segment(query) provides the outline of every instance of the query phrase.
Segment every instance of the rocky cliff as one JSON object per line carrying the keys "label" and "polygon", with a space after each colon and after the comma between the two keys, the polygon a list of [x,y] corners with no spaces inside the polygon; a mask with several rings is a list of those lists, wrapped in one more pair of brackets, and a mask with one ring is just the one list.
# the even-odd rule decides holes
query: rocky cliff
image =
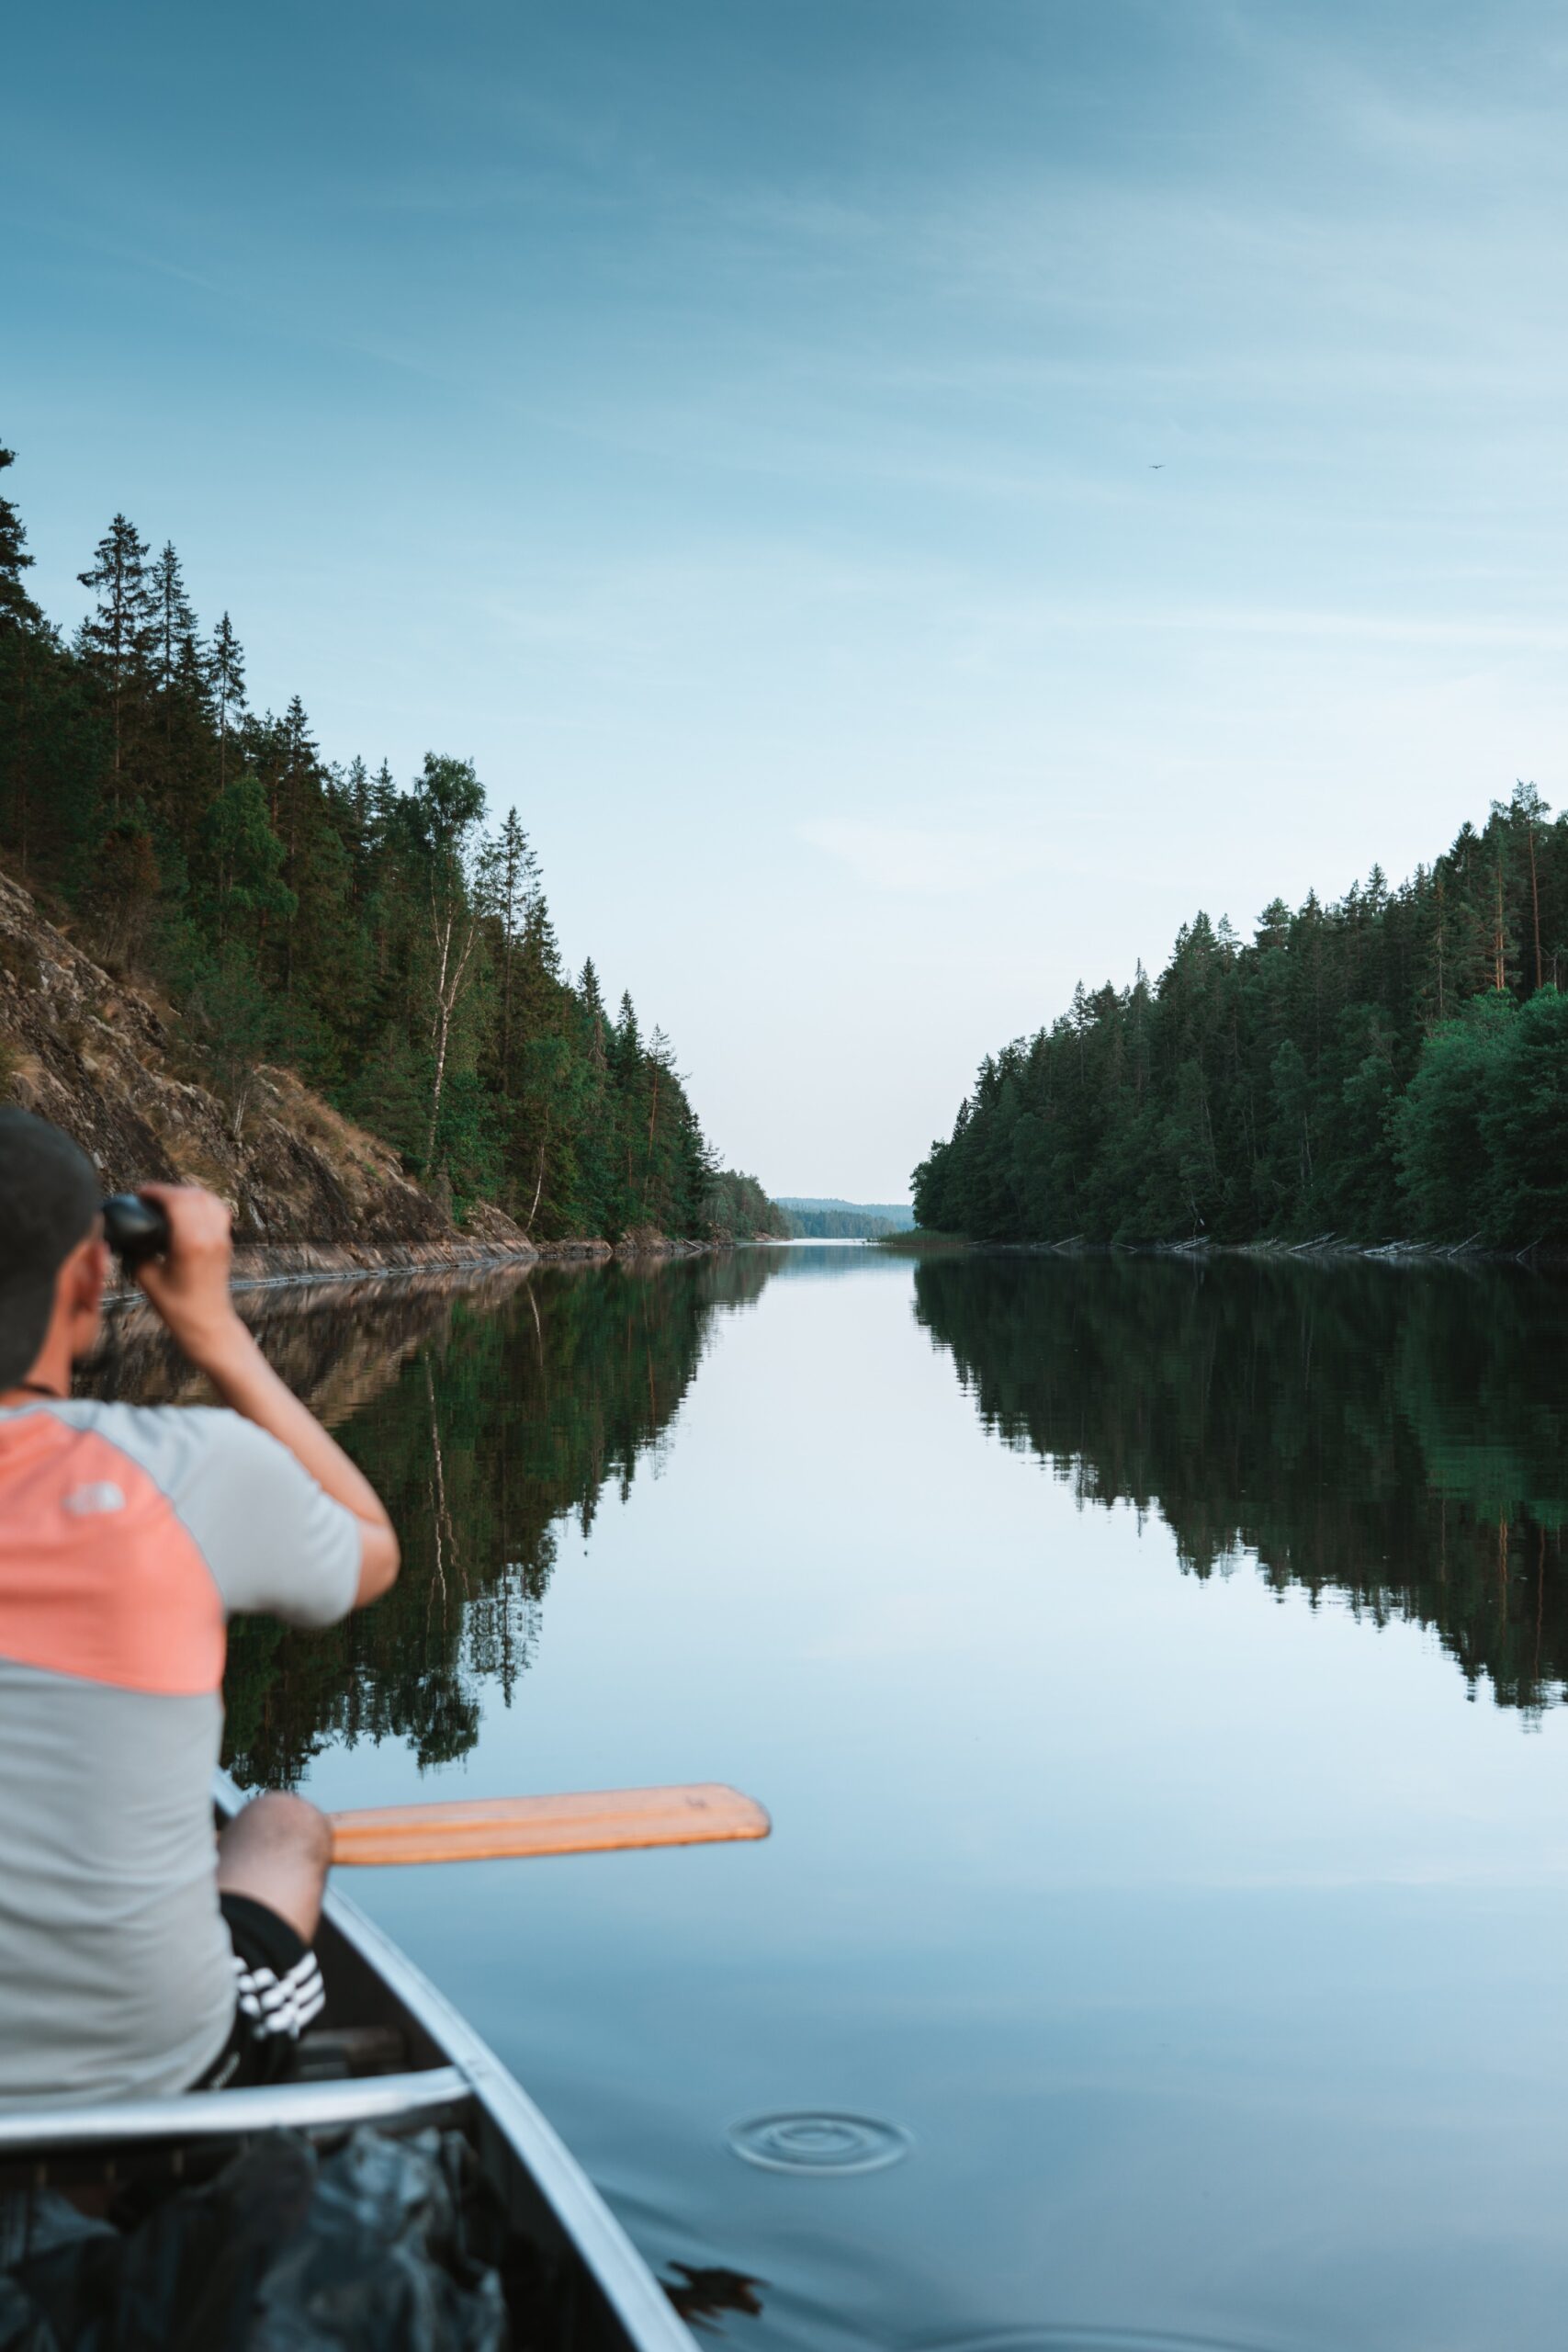
{"label": "rocky cliff", "polygon": [[42,914],[26,891],[0,874],[0,1097],[35,1111],[69,1133],[95,1159],[107,1193],[150,1180],[203,1183],[232,1204],[243,1271],[280,1272],[394,1264],[437,1265],[487,1256],[534,1254],[521,1230],[497,1210],[481,1207],[460,1232],[436,1202],[404,1173],[392,1149],[341,1117],[288,1070],[263,1067],[235,1108],[202,1085],[172,1074],[182,1063],[176,1017],[149,991],[112,978]]}

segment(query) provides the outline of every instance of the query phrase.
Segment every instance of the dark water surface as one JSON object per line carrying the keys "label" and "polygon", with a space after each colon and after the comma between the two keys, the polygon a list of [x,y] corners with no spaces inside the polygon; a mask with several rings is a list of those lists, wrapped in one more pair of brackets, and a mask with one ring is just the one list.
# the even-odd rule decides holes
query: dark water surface
{"label": "dark water surface", "polygon": [[472,2018],[546,2106],[666,2278],[693,2273],[733,2346],[1043,2346],[1174,2338],[1313,2352],[1533,2352],[1568,2340],[1568,1601],[1562,1287],[1520,1274],[1103,1260],[908,1259],[796,1249],[672,1267],[499,1278],[470,1297],[380,1289],[338,1302],[265,1301],[268,1340],[389,1495],[407,1537],[404,1582],[381,1610],[325,1640],[246,1628],[232,1653],[230,1730],[243,1777],[297,1780],[325,1804],[730,1779],[771,1806],[775,1835],[761,1846],[356,1874],[352,1889]]}

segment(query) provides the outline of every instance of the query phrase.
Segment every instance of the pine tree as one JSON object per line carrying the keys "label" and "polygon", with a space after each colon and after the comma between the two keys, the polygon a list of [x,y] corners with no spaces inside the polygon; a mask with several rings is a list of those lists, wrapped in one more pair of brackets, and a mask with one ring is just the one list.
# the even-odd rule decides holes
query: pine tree
{"label": "pine tree", "polygon": [[152,637],[151,669],[157,716],[155,747],[150,742],[142,782],[160,841],[166,888],[181,890],[210,786],[208,767],[209,721],[206,680],[196,639],[196,622],[175,548],[167,542],[147,575]]}
{"label": "pine tree", "polygon": [[[8,499],[0,494],[0,631],[40,628],[43,616],[23,588],[21,575],[36,560],[27,550],[27,533],[17,506]],[[15,463],[15,452],[0,446],[0,474]]]}
{"label": "pine tree", "polygon": [[610,1071],[610,1026],[594,961],[584,959],[574,993],[578,1053],[581,1076],[573,1104],[572,1138],[578,1170],[581,1217],[587,1231],[603,1233],[617,1226],[615,1206],[617,1141],[615,1127],[616,1096]]}
{"label": "pine tree", "polygon": [[96,591],[96,609],[83,622],[78,641],[85,659],[102,681],[112,713],[112,761],[111,808],[118,813],[122,800],[135,715],[150,681],[156,643],[156,618],[152,586],[146,569],[147,544],[123,514],[117,514],[96,550],[94,567],[78,575],[81,584]]}
{"label": "pine tree", "polygon": [[535,901],[539,899],[537,861],[514,808],[509,809],[500,831],[483,849],[479,867],[480,903],[500,932],[501,996],[501,1025],[499,1044],[500,1087],[503,1097],[512,1091],[512,1016],[516,951]]}
{"label": "pine tree", "polygon": [[606,1025],[605,1011],[594,963],[591,957],[584,960],[577,986],[577,993],[588,1023],[591,1039],[591,1051],[595,1066],[602,1071],[606,1065]]}
{"label": "pine tree", "polygon": [[218,777],[220,790],[226,782],[230,741],[244,713],[245,670],[243,653],[226,610],[215,630],[208,656],[209,687],[218,718]]}
{"label": "pine tree", "polygon": [[165,697],[174,691],[184,646],[194,636],[195,616],[187,595],[177,554],[172,543],[166,543],[148,574],[147,588],[153,638],[152,657],[156,684]]}
{"label": "pine tree", "polygon": [[542,1208],[552,1232],[569,1233],[581,1212],[581,1167],[576,1139],[587,1071],[577,1040],[576,1002],[561,974],[559,952],[545,897],[536,876],[527,898],[513,985],[513,1057],[517,1071],[515,1093],[507,1099],[510,1114],[508,1194],[531,1232]]}
{"label": "pine tree", "polygon": [[370,862],[372,798],[369,773],[362,757],[356,755],[342,776],[340,790],[350,842],[353,900],[356,910],[362,907]]}
{"label": "pine tree", "polygon": [[1545,984],[1537,847],[1539,831],[1551,811],[1535,784],[1517,780],[1507,813],[1515,827],[1524,833],[1529,884],[1531,934],[1533,949],[1533,986],[1538,990]]}
{"label": "pine tree", "polygon": [[[277,757],[271,769],[273,826],[285,844],[285,878],[299,905],[308,894],[309,875],[324,778],[316,744],[301,700],[293,695],[275,737]],[[283,977],[286,994],[294,991],[297,925],[291,918],[285,931]]]}
{"label": "pine tree", "polygon": [[[92,792],[90,747],[82,741],[81,706],[73,666],[62,654],[55,633],[25,591],[22,576],[33,564],[19,511],[9,499],[0,495],[0,836],[17,853],[24,879],[28,878],[40,847],[47,864],[52,847],[62,866],[85,828]],[[13,452],[0,447],[0,474],[14,462]]]}

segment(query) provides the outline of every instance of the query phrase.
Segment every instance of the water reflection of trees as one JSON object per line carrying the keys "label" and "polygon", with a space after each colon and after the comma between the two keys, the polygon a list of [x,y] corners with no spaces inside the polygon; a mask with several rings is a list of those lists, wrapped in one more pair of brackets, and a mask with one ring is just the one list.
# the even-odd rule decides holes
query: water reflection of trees
{"label": "water reflection of trees", "polygon": [[1328,1270],[1229,1261],[1201,1269],[1144,1258],[1033,1259],[997,1257],[923,1261],[915,1272],[917,1317],[950,1352],[986,1423],[1013,1446],[1037,1453],[1087,1501],[1156,1509],[1173,1531],[1183,1568],[1202,1577],[1252,1555],[1276,1589],[1341,1594],[1376,1623],[1401,1616],[1431,1625],[1474,1690],[1485,1678],[1500,1703],[1535,1710],[1562,1699],[1568,1672],[1568,1483],[1562,1365],[1564,1294],[1561,1283],[1520,1273],[1356,1267]]}
{"label": "water reflection of trees", "polygon": [[[294,1634],[267,1620],[240,1621],[231,1628],[228,1678],[228,1762],[242,1781],[288,1782],[328,1739],[403,1738],[432,1764],[462,1754],[478,1736],[480,1684],[495,1682],[509,1698],[533,1654],[562,1521],[590,1528],[606,1487],[626,1496],[638,1463],[656,1452],[696,1371],[716,1309],[750,1304],[769,1280],[766,1254],[743,1252],[682,1264],[501,1273],[477,1283],[378,1283],[359,1288],[252,1295],[245,1309],[270,1357],[329,1422],[388,1501],[403,1544],[403,1569],[396,1589],[374,1609],[327,1633]],[[148,1320],[124,1329],[113,1374],[121,1394],[152,1401],[194,1398],[199,1392]]]}

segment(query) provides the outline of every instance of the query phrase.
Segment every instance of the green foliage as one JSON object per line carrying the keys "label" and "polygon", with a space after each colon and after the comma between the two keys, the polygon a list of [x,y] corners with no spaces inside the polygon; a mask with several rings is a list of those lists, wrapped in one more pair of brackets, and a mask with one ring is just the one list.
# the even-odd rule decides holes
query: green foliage
{"label": "green foliage", "polygon": [[203,827],[204,865],[211,878],[207,910],[208,924],[220,944],[231,939],[259,944],[269,920],[288,924],[298,912],[298,897],[282,880],[287,853],[271,826],[265,796],[255,773],[245,770],[220,786],[207,812]]}
{"label": "green foliage", "polygon": [[1463,1226],[1489,1244],[1568,1241],[1568,1000],[1550,984],[1518,1006],[1511,996],[1495,993],[1476,999],[1462,1018],[1440,1024],[1425,1043],[1419,1063],[1395,1116],[1395,1135],[1401,1178],[1420,1236],[1445,1239]]}
{"label": "green foliage", "polygon": [[1416,1232],[1422,1238],[1446,1238],[1495,1228],[1498,1209],[1484,1128],[1508,1055],[1508,1033],[1515,1018],[1512,1000],[1497,995],[1477,999],[1467,1018],[1443,1023],[1425,1040],[1420,1060],[1396,1112],[1394,1132],[1402,1181]]}
{"label": "green foliage", "polygon": [[[0,632],[41,626],[41,616],[26,593],[20,574],[32,567],[35,560],[27,550],[26,530],[15,503],[0,495]],[[14,452],[0,447],[0,473],[15,462]]]}
{"label": "green foliage", "polygon": [[208,1039],[210,1070],[216,1091],[230,1103],[235,1134],[242,1133],[257,1063],[273,1058],[279,1046],[279,1008],[260,983],[252,959],[237,943],[228,942],[214,955],[202,955],[198,968],[192,974],[186,997],[187,1009]]}
{"label": "green foliage", "polygon": [[705,1203],[709,1225],[716,1232],[739,1238],[791,1238],[794,1221],[771,1199],[754,1176],[731,1170],[718,1170],[711,1177]]}
{"label": "green foliage", "polygon": [[1568,820],[1551,822],[1534,786],[1521,784],[1479,833],[1467,824],[1448,854],[1393,892],[1378,869],[1336,905],[1270,903],[1248,944],[1201,914],[1181,932],[1160,978],[1076,996],[1055,1024],[987,1057],[948,1138],[936,1142],[914,1177],[917,1218],[925,1228],[1004,1241],[1298,1240],[1325,1232],[1359,1241],[1483,1239],[1499,1247],[1568,1240],[1568,1204],[1560,1174],[1568,1140],[1568,1022],[1555,984],[1568,974]]}
{"label": "green foliage", "polygon": [[712,1223],[713,1163],[668,1043],[657,1030],[645,1041],[629,1001],[608,1021],[591,964],[576,986],[565,975],[533,852],[515,810],[489,829],[485,789],[471,762],[431,752],[407,790],[358,758],[340,771],[324,761],[297,696],[279,717],[247,707],[244,654],[227,612],[203,644],[172,545],[156,557],[129,518],[117,515],[81,577],[95,604],[70,648],[25,595],[26,535],[15,504],[0,498],[0,845],[26,882],[65,906],[86,944],[119,969],[143,969],[182,1005],[190,1042],[241,1124],[255,1058],[283,1061],[400,1151],[408,1166],[460,1211],[476,1198],[497,1201],[539,1238],[649,1227],[695,1236]]}
{"label": "green foliage", "polygon": [[1499,1240],[1568,1241],[1568,999],[1550,983],[1527,1000],[1507,1029],[1506,1066],[1487,1106],[1483,1131],[1492,1168],[1493,1230]]}

